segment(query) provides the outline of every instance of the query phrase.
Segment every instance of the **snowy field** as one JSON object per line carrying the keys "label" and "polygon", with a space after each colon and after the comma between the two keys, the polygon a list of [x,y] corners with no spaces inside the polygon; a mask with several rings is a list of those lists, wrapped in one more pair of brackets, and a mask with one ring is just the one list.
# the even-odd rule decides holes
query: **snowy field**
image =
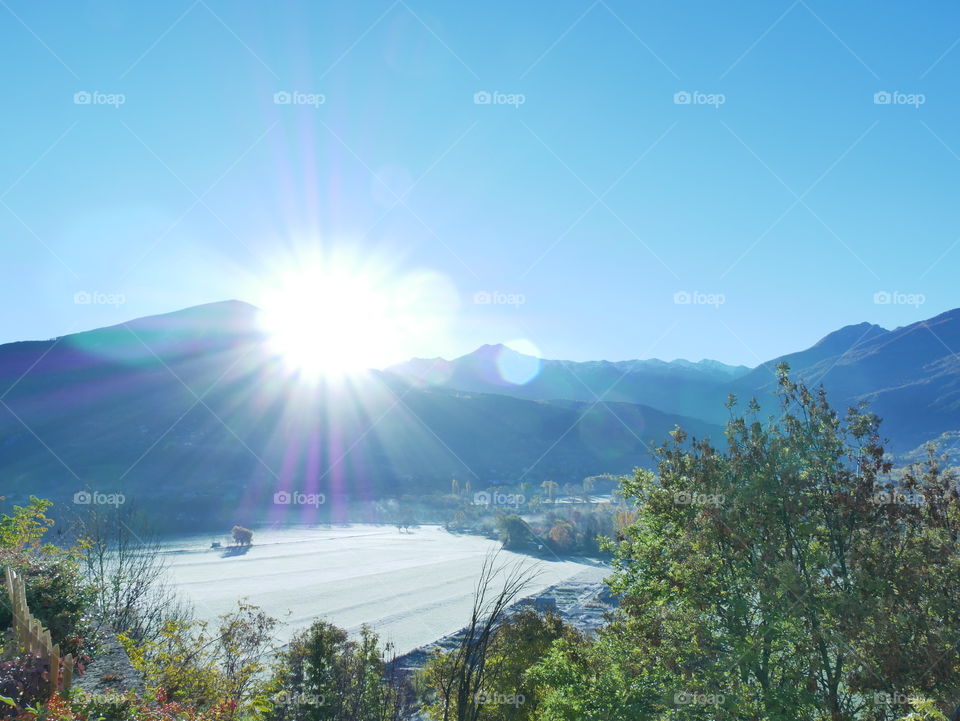
{"label": "snowy field", "polygon": [[[282,621],[278,634],[282,642],[316,618],[323,618],[355,634],[363,622],[375,627],[382,639],[394,642],[396,652],[401,654],[460,629],[469,618],[474,588],[485,556],[501,544],[484,538],[451,534],[437,526],[424,526],[407,533],[388,526],[356,525],[342,527],[256,531],[253,545],[245,555],[226,556],[223,549],[210,549],[210,536],[187,538],[166,543],[173,581],[196,606],[197,617],[212,620],[235,607],[237,599],[246,598]],[[501,562],[523,561],[541,573],[526,593],[532,595],[553,584],[573,577],[599,581],[606,573],[605,569],[571,561],[546,561],[502,551]]]}

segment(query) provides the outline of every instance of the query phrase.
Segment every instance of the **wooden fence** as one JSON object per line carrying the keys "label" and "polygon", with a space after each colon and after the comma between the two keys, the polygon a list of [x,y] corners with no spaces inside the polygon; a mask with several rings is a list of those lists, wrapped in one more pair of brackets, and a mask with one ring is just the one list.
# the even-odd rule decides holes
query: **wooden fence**
{"label": "wooden fence", "polygon": [[6,567],[6,585],[12,611],[15,642],[21,652],[34,654],[48,664],[49,672],[50,694],[68,692],[71,686],[74,668],[74,660],[71,654],[62,657],[63,667],[62,677],[60,671],[61,655],[59,646],[52,643],[50,632],[31,614],[26,602],[24,581],[11,567]]}

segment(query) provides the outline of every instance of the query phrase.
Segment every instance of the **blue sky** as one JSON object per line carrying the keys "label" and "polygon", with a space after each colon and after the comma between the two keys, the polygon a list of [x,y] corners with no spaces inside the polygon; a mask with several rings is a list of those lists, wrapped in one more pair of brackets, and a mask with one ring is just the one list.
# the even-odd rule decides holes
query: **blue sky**
{"label": "blue sky", "polygon": [[[4,0],[0,5],[0,134],[0,261],[2,265],[0,342],[57,335],[230,297],[257,302],[263,285],[311,247],[348,251],[400,276],[428,273],[450,287],[450,327],[408,349],[421,356],[457,355],[483,344],[525,338],[549,358],[711,358],[750,365],[809,345],[839,326],[866,320],[894,328],[958,306],[960,142],[960,9],[936,2],[627,2],[620,0],[466,4],[426,0],[276,3],[210,0],[157,3]],[[283,93],[299,93],[289,105],[274,102]],[[96,293],[93,303],[75,303],[81,292]]]}

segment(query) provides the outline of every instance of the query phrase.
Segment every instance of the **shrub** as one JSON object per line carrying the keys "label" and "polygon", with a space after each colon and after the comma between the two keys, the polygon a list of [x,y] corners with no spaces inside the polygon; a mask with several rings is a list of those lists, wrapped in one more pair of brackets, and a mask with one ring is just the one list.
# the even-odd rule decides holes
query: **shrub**
{"label": "shrub", "polygon": [[49,690],[49,676],[45,663],[33,655],[27,654],[8,661],[0,662],[0,696],[10,700],[0,704],[0,719],[16,718],[28,707],[44,700]]}
{"label": "shrub", "polygon": [[[77,560],[71,555],[51,546],[42,549],[30,548],[14,549],[0,547],[0,567],[9,566],[24,578],[27,604],[33,615],[50,631],[53,642],[59,644],[63,653],[79,654],[82,649],[85,617],[93,600],[93,590],[84,582]],[[9,627],[13,619],[9,605],[3,602],[0,606],[0,628]]]}
{"label": "shrub", "polygon": [[131,694],[123,695],[91,696],[81,692],[72,694],[72,699],[66,699],[58,695],[53,696],[42,709],[39,716],[29,716],[49,721],[229,721],[235,717],[235,707],[228,703],[224,703],[206,711],[200,711],[190,706],[167,701],[162,691],[155,699],[141,699]]}

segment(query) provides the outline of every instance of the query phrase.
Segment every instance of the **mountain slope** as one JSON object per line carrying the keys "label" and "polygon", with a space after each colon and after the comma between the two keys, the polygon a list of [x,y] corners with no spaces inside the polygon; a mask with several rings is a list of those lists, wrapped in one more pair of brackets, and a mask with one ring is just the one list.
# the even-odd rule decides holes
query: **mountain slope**
{"label": "mountain slope", "polygon": [[960,309],[955,309],[932,318],[890,331],[866,324],[845,327],[827,336],[810,349],[778,358],[763,364],[733,383],[731,389],[741,396],[758,395],[770,405],[769,397],[776,385],[773,370],[779,362],[788,362],[793,374],[815,384],[823,384],[833,405],[839,409],[865,402],[884,419],[883,432],[890,440],[890,448],[897,452],[907,451],[947,431],[960,429],[960,357],[953,351],[960,350]]}
{"label": "mountain slope", "polygon": [[148,505],[159,504],[175,515],[201,517],[222,506],[270,509],[273,493],[280,489],[327,495],[334,502],[448,488],[452,477],[469,480],[476,489],[498,480],[571,482],[596,473],[622,473],[650,462],[646,444],[658,442],[678,423],[700,436],[718,433],[717,427],[636,404],[526,400],[494,394],[414,387],[393,375],[373,372],[344,384],[304,385],[269,350],[254,307],[232,302],[199,307],[53,340],[0,346],[0,470],[5,495],[19,497],[31,493],[65,500],[81,489],[123,494]]}
{"label": "mountain slope", "polygon": [[695,363],[683,360],[668,362],[657,359],[613,362],[605,361],[579,362],[541,359],[519,353],[503,345],[485,345],[473,352],[450,361],[442,359],[415,359],[389,368],[388,372],[413,384],[424,386],[441,386],[460,390],[488,392],[530,399],[562,399],[592,402],[599,398],[608,401],[643,404],[671,413],[693,417],[714,418],[723,416],[722,400],[729,382],[750,371],[745,366],[731,366],[715,361],[706,360]]}

